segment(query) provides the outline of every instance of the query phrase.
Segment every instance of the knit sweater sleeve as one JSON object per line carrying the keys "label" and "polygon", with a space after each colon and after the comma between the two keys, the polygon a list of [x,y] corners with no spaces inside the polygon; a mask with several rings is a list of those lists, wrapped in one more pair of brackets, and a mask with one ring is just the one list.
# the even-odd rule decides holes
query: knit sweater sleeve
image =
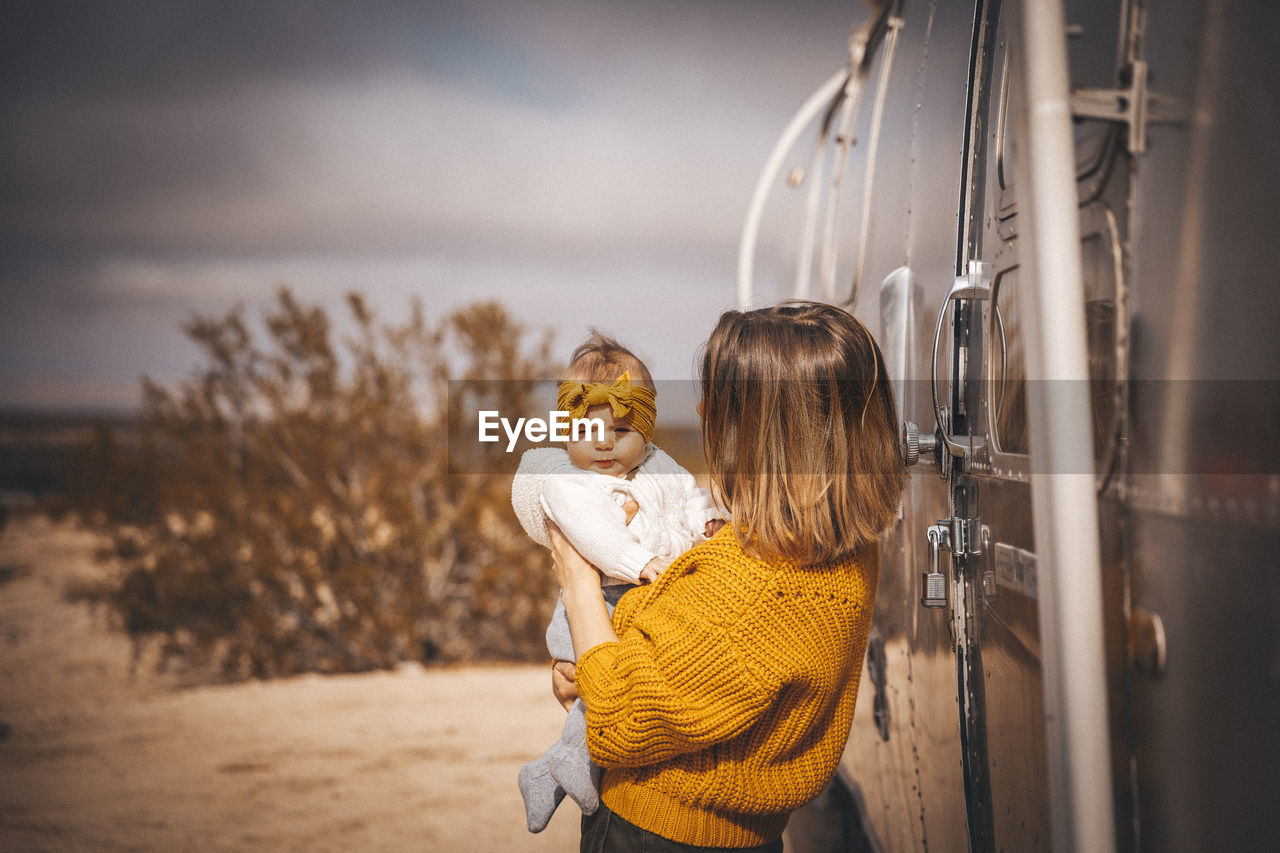
{"label": "knit sweater sleeve", "polygon": [[778,689],[752,667],[734,638],[732,605],[726,609],[724,595],[709,594],[696,572],[686,572],[671,583],[667,574],[653,587],[645,588],[645,608],[621,631],[619,641],[596,645],[579,658],[576,682],[587,709],[587,736],[592,759],[604,767],[634,767],[660,762],[730,740],[758,721],[770,706]]}
{"label": "knit sweater sleeve", "polygon": [[587,478],[597,478],[601,475],[588,473],[580,476],[549,476],[543,484],[542,505],[548,518],[555,523],[584,558],[606,575],[634,584],[639,582],[641,569],[657,555],[639,544],[634,534],[628,530],[625,511],[612,500],[606,490]]}

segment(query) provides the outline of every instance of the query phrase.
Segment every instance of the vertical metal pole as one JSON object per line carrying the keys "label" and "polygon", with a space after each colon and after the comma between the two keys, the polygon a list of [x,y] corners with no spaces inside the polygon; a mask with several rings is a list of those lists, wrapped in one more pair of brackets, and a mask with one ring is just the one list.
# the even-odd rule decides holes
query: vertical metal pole
{"label": "vertical metal pole", "polygon": [[1028,408],[1031,436],[1033,515],[1040,573],[1040,616],[1054,850],[1105,853],[1115,850],[1098,525],[1092,450],[1083,293],[1065,28],[1061,0],[1024,0],[1014,6],[1020,79],[1017,174],[1021,254],[1031,311],[1027,321]]}

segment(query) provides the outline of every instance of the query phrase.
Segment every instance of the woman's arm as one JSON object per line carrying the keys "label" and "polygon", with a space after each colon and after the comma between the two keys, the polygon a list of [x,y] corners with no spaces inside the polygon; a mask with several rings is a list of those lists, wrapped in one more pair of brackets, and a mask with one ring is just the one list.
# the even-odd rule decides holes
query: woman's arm
{"label": "woman's arm", "polygon": [[619,642],[596,645],[580,656],[575,679],[587,709],[587,738],[593,761],[604,767],[641,766],[700,751],[738,736],[763,716],[777,693],[710,626],[686,623],[677,629],[686,634],[685,641],[672,641],[668,632],[646,620],[646,625],[627,628]]}
{"label": "woman's arm", "polygon": [[767,709],[777,688],[766,685],[741,656],[725,624],[706,610],[708,602],[724,602],[724,595],[713,592],[716,581],[699,577],[696,572],[677,579],[688,590],[665,589],[658,597],[654,613],[647,614],[644,627],[631,626],[620,640],[604,603],[597,572],[558,530],[551,526],[553,562],[576,649],[582,649],[574,680],[587,704],[588,741],[593,759],[603,766],[640,766],[695,751],[734,737],[754,722]]}
{"label": "woman's arm", "polygon": [[617,642],[598,637],[582,644],[574,680],[587,709],[587,737],[593,760],[605,767],[642,766],[700,750],[737,737],[765,714],[782,687],[776,673],[746,652],[757,632],[743,624],[753,624],[750,614],[759,615],[763,578],[737,579],[727,574],[712,554],[691,552],[680,559],[639,606],[630,608],[619,624]]}
{"label": "woman's arm", "polygon": [[569,542],[555,524],[549,524],[548,528],[552,542],[553,567],[559,583],[575,649],[586,650],[602,643],[616,642],[618,638],[605,604],[600,582],[600,573]]}

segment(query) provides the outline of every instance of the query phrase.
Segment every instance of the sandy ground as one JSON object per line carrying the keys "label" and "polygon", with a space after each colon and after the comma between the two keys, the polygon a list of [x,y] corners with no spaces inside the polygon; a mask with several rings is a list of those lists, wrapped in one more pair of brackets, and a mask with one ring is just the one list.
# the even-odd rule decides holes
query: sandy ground
{"label": "sandy ground", "polygon": [[576,851],[579,813],[567,801],[542,835],[528,834],[516,782],[517,770],[556,738],[564,715],[551,697],[545,666],[503,666],[437,669],[406,666],[394,672],[185,688],[147,672],[130,677],[128,641],[107,626],[105,614],[62,600],[68,581],[98,576],[91,535],[38,518],[11,522],[0,544],[0,850],[177,850]]}

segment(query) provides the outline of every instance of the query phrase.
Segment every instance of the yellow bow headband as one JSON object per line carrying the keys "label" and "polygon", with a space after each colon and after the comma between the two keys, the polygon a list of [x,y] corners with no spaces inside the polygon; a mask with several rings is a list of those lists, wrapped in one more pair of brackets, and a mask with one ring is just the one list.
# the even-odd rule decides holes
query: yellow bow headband
{"label": "yellow bow headband", "polygon": [[628,372],[624,372],[614,383],[587,383],[576,381],[564,381],[558,387],[558,408],[568,413],[572,419],[585,418],[589,409],[594,406],[608,404],[614,419],[626,418],[647,442],[652,439],[656,416],[656,393],[643,386],[632,384]]}

